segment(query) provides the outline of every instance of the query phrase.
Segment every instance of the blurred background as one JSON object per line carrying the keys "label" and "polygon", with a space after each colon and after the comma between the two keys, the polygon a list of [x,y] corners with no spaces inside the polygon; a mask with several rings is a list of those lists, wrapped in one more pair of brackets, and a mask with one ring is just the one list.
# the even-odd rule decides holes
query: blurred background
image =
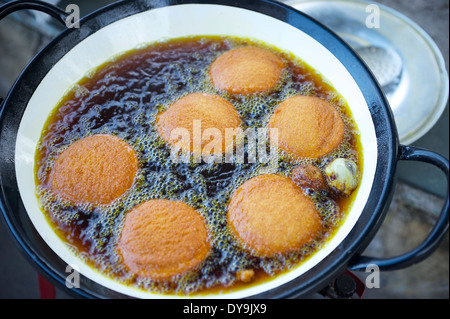
{"label": "blurred background", "polygon": [[[447,185],[443,174],[431,165],[402,161],[398,167],[398,182],[392,203],[385,221],[377,235],[366,250],[367,255],[382,257],[394,256],[405,252],[421,243],[431,228],[440,212],[447,190]],[[0,97],[5,97],[17,77],[34,55],[63,29],[45,14],[23,11],[11,15],[0,21]],[[366,289],[363,298],[434,299],[449,299],[449,240],[447,235],[439,249],[425,261],[405,269],[381,273],[380,288]],[[0,222],[0,298],[41,298],[37,271],[24,258],[6,229],[4,224]],[[449,57],[449,0],[377,0],[369,3],[384,5],[407,17],[419,25],[432,39],[444,58],[445,68],[448,73]],[[428,132],[410,144],[438,152],[447,158],[449,157],[449,109],[447,100],[443,113]],[[103,0],[79,1],[53,0],[48,2],[56,4],[63,9],[71,3],[79,5],[81,17],[114,1]],[[315,1],[280,1],[299,8],[306,2],[310,3]],[[56,298],[71,298],[66,291],[56,288]],[[367,273],[355,273],[364,283]],[[427,82],[427,78],[423,78],[424,86]],[[0,5],[6,2],[0,0]]]}

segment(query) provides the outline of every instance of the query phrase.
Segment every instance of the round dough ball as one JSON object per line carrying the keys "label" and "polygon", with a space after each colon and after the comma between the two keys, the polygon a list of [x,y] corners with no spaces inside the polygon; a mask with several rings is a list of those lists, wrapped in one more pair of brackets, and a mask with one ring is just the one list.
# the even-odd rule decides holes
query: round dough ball
{"label": "round dough ball", "polygon": [[244,47],[225,52],[212,63],[210,70],[210,76],[214,85],[218,88],[226,91],[232,94],[239,94],[246,95],[256,93],[265,92],[275,87],[282,73],[284,66],[282,59],[275,54],[265,49],[254,47]]}
{"label": "round dough ball", "polygon": [[[163,139],[173,147],[179,143],[181,150],[189,151],[199,155],[204,151],[208,154],[212,153],[215,149],[211,148],[211,152],[206,152],[205,146],[211,142],[218,141],[217,146],[221,149],[221,154],[233,147],[232,140],[230,145],[225,145],[226,141],[226,129],[235,129],[240,127],[241,123],[238,112],[231,103],[219,96],[205,93],[193,93],[185,96],[174,103],[166,110],[158,114],[156,127],[158,132]],[[185,140],[176,132],[180,129],[185,130],[189,137]]]}
{"label": "round dough ball", "polygon": [[125,142],[116,136],[103,134],[98,134],[81,139],[72,144],[56,159],[49,179],[51,189],[64,198],[77,204],[84,204],[89,203],[95,205],[101,205],[110,203],[125,193],[132,185],[138,169],[138,159],[134,150]]}
{"label": "round dough ball", "polygon": [[[269,121],[269,128],[272,129],[276,128],[278,136],[278,147],[290,154],[298,157],[319,158],[329,153],[339,146],[344,137],[345,129],[345,125],[338,112],[331,103],[317,97],[300,95],[291,97],[280,103]],[[269,129],[271,140],[274,141],[273,131]]]}
{"label": "round dough ball", "polygon": [[210,250],[206,226],[202,217],[195,209],[180,201],[173,201],[157,199],[148,201],[136,207],[127,213],[118,246],[118,250],[122,257],[125,264],[133,273],[156,280],[167,280],[172,277],[192,270],[204,261]]}
{"label": "round dough ball", "polygon": [[233,233],[244,248],[256,255],[266,257],[296,251],[315,238],[317,234],[322,228],[320,216],[312,200],[305,196],[300,188],[295,185],[290,178],[275,174],[259,175],[247,181],[234,193],[229,204],[227,217]]}

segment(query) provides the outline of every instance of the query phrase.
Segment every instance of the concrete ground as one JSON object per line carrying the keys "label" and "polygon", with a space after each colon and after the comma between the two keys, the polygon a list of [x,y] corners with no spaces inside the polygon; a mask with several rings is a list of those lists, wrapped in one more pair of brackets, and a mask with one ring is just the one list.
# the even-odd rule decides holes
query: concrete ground
{"label": "concrete ground", "polygon": [[[440,211],[445,193],[446,185],[443,175],[435,168],[422,164],[400,162],[399,168],[399,180],[389,212],[383,225],[375,238],[366,250],[367,255],[387,257],[402,253],[416,246],[425,237]],[[449,240],[448,233],[439,249],[425,261],[406,269],[381,273],[380,288],[366,289],[363,297],[370,299],[388,298],[411,299],[434,298],[438,299],[449,298]],[[4,97],[16,78],[27,63],[36,53],[55,33],[53,26],[36,33],[36,26],[24,24],[17,16],[4,18],[0,23],[0,97]],[[38,277],[33,267],[27,263],[7,233],[4,225],[0,222],[0,298],[39,298]],[[445,0],[400,0],[394,1],[378,0],[382,3],[405,14],[425,29],[434,40],[443,53],[448,71],[449,41],[449,2]],[[433,150],[449,158],[449,105],[438,122],[424,137],[413,144]],[[111,1],[73,1],[81,6],[81,16]],[[56,298],[71,298],[63,291],[57,290]],[[357,273],[363,282],[367,276],[367,273]],[[64,8],[71,1],[60,1],[60,7]]]}

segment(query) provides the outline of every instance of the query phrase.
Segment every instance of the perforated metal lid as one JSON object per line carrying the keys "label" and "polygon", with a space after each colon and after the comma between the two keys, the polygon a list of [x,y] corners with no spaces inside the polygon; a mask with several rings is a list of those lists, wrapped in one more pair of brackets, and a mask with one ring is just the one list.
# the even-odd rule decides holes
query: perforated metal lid
{"label": "perforated metal lid", "polygon": [[361,57],[376,77],[387,97],[392,108],[398,131],[400,142],[404,144],[409,144],[417,140],[430,130],[437,121],[446,107],[449,91],[449,82],[444,60],[437,46],[428,34],[419,26],[407,17],[396,11],[383,5],[371,2],[351,0],[329,1],[297,0],[288,0],[283,2],[311,16],[332,30],[351,46]]}

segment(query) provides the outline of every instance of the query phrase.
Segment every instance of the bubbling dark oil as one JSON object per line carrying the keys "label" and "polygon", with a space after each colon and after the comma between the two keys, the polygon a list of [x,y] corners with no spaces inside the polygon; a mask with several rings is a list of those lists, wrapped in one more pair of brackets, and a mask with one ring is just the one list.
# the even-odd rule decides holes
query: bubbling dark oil
{"label": "bubbling dark oil", "polygon": [[[310,190],[304,191],[314,201],[323,221],[323,232],[311,243],[298,252],[267,258],[255,257],[237,243],[228,226],[226,215],[228,202],[234,191],[247,180],[268,171],[287,176],[300,164],[311,163],[322,169],[336,157],[351,158],[362,168],[361,148],[358,131],[345,101],[322,76],[298,58],[252,39],[212,36],[197,36],[149,44],[119,55],[90,72],[68,91],[48,118],[37,149],[35,170],[38,196],[42,209],[56,232],[82,260],[101,272],[126,284],[161,293],[178,294],[191,294],[215,291],[230,291],[244,286],[235,276],[240,270],[253,269],[256,277],[251,284],[258,284],[294,267],[309,257],[329,239],[343,221],[352,203],[354,195],[346,199],[335,198]],[[321,159],[294,159],[281,152],[275,169],[268,163],[193,163],[175,163],[170,160],[170,149],[158,135],[154,127],[156,115],[182,96],[196,92],[217,94],[228,100],[237,108],[245,129],[266,127],[269,118],[278,104],[290,96],[301,94],[318,96],[331,102],[339,112],[346,125],[344,140],[336,150]],[[206,222],[212,248],[210,255],[199,269],[179,276],[172,283],[161,283],[138,277],[128,271],[116,250],[125,215],[132,208],[150,199],[180,200],[197,209]],[[55,159],[70,145],[77,140],[95,134],[113,134],[127,142],[137,153],[140,167],[132,188],[112,204],[99,206],[83,205],[75,206],[52,193],[48,186],[48,179]],[[271,92],[246,96],[233,96],[215,88],[208,77],[209,66],[219,55],[228,50],[249,45],[259,46],[273,51],[283,58],[286,66],[279,84]]]}

